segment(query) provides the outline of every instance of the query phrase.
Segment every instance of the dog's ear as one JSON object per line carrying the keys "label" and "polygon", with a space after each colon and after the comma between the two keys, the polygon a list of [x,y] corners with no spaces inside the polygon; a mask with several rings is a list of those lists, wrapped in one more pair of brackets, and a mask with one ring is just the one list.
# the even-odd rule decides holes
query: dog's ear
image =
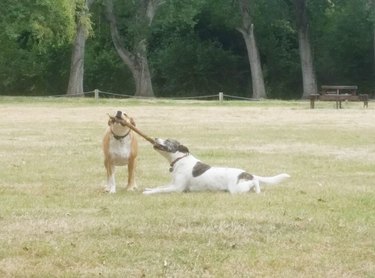
{"label": "dog's ear", "polygon": [[133,118],[131,116],[130,119],[130,123],[134,126],[136,126],[136,124]]}
{"label": "dog's ear", "polygon": [[112,125],[114,123],[115,119],[116,118],[108,114],[109,118],[108,122],[108,126]]}
{"label": "dog's ear", "polygon": [[189,153],[189,149],[185,146],[183,145],[179,145],[178,147],[178,151],[184,153]]}

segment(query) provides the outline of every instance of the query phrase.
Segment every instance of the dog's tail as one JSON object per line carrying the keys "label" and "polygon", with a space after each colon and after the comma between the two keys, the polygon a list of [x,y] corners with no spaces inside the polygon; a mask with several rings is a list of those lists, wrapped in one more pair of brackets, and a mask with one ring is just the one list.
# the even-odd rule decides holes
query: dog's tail
{"label": "dog's tail", "polygon": [[289,175],[285,173],[270,177],[265,177],[255,176],[254,175],[255,179],[259,180],[259,182],[272,185],[275,184],[277,184],[290,177],[290,175]]}

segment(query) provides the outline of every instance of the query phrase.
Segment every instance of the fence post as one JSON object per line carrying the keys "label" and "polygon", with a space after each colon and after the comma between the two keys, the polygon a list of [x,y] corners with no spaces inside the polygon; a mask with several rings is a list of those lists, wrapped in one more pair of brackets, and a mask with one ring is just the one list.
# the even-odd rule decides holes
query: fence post
{"label": "fence post", "polygon": [[99,99],[99,91],[100,90],[96,89],[94,91],[94,97],[96,100]]}
{"label": "fence post", "polygon": [[222,102],[223,102],[224,97],[223,92],[219,92],[219,101]]}

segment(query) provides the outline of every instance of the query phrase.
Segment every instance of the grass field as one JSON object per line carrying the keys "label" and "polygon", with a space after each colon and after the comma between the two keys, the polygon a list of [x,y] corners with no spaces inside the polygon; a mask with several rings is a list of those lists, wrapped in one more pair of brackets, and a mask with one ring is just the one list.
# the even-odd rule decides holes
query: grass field
{"label": "grass field", "polygon": [[[318,103],[318,109],[310,110],[308,102],[263,101],[259,102],[210,102],[67,99],[17,98],[0,98],[0,277],[375,277],[375,103],[371,102],[367,110],[361,108],[361,103],[346,103],[343,110],[336,110],[332,102]],[[151,136],[177,139],[186,145],[195,156],[212,165],[243,168],[254,174],[267,176],[287,171],[292,178],[279,185],[262,188],[262,194],[231,195],[227,193],[194,193],[146,196],[141,194],[142,188],[163,185],[169,181],[168,163],[152,149],[149,143],[139,138],[140,150],[137,177],[139,192],[125,192],[125,169],[117,168],[118,193],[111,195],[104,193],[105,173],[102,160],[101,141],[107,122],[107,114],[121,109],[134,117],[139,128]]]}

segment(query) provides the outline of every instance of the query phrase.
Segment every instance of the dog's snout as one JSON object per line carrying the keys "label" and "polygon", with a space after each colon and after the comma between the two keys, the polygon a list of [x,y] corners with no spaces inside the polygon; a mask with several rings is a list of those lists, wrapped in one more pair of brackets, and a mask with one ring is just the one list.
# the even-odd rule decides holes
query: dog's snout
{"label": "dog's snout", "polygon": [[156,138],[154,139],[155,143],[156,143],[160,145],[161,144],[163,144],[163,139],[159,138]]}
{"label": "dog's snout", "polygon": [[122,113],[123,115],[122,111],[117,111],[116,115],[116,119],[117,118],[121,119],[122,117]]}
{"label": "dog's snout", "polygon": [[154,140],[154,144],[152,145],[156,146],[159,146],[163,145],[162,139],[155,137]]}

